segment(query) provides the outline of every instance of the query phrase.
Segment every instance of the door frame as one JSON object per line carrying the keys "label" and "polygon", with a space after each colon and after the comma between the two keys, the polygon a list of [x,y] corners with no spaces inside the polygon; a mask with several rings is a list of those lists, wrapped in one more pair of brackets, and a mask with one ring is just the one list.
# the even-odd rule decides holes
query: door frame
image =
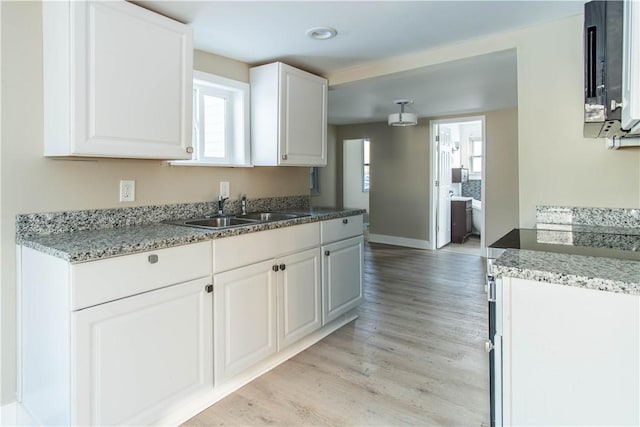
{"label": "door frame", "polygon": [[[363,160],[364,154],[363,149],[365,140],[370,140],[370,138],[351,138],[342,140],[342,169],[341,173],[343,178],[342,183],[342,206],[346,208],[358,208],[358,206],[348,206],[345,202],[345,198],[347,194],[345,190],[346,177],[345,170],[348,166],[347,161],[347,149],[348,144],[358,142],[360,146],[360,171],[359,175],[360,183],[359,187],[361,192],[365,193],[363,189],[364,185],[363,178]],[[366,213],[370,215],[370,191],[367,191],[366,199],[367,199]]]}
{"label": "door frame", "polygon": [[434,185],[438,175],[439,159],[439,153],[436,153],[436,140],[435,127],[440,124],[457,123],[461,123],[475,121],[481,121],[482,125],[482,136],[483,140],[482,149],[481,193],[482,203],[483,218],[481,226],[481,255],[486,256],[485,236],[486,222],[485,172],[486,166],[486,115],[478,115],[476,116],[469,116],[430,120],[429,125],[429,154],[430,158],[429,173],[429,186],[430,190],[429,211],[430,212],[428,225],[429,229],[429,250],[436,250],[436,220],[438,201],[438,188]]}

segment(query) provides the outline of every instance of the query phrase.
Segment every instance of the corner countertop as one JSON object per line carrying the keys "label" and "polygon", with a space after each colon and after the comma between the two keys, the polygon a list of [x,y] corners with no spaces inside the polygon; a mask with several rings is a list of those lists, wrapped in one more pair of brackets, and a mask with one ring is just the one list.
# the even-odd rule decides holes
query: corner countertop
{"label": "corner countertop", "polygon": [[508,237],[514,236],[515,229],[492,247],[505,250],[493,263],[492,272],[495,277],[511,277],[604,291],[636,295],[640,295],[640,236],[633,228],[629,232],[620,229],[603,227],[592,228],[582,227],[578,233],[574,230],[519,230],[518,241],[515,245],[504,244]]}
{"label": "corner countertop", "polygon": [[636,295],[640,295],[640,261],[625,259],[619,259],[604,257],[595,257],[580,255],[512,249],[507,249],[495,262],[491,268],[496,277],[504,276],[531,280],[546,283],[551,283],[604,291]]}
{"label": "corner countertop", "polygon": [[98,260],[106,258],[159,249],[249,233],[338,218],[359,215],[366,211],[359,209],[349,209],[345,210],[326,208],[313,208],[305,212],[311,216],[281,221],[253,224],[216,230],[201,229],[197,228],[159,223],[144,225],[139,225],[51,234],[17,238],[17,244],[25,246],[56,257],[72,263],[79,263]]}

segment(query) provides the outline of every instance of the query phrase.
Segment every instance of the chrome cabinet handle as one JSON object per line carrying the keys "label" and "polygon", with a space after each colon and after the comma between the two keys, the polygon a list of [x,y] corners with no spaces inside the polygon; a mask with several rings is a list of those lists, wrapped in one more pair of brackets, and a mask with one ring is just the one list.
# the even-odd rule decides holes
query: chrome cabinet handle
{"label": "chrome cabinet handle", "polygon": [[487,278],[488,295],[487,300],[490,302],[496,302],[496,296],[497,296],[495,279],[494,276],[488,275]]}
{"label": "chrome cabinet handle", "polygon": [[283,271],[286,269],[286,265],[284,264],[280,264],[279,267],[280,270]]}
{"label": "chrome cabinet handle", "polygon": [[159,255],[153,254],[148,256],[148,262],[152,264],[153,264],[157,263],[159,259],[158,256]]}
{"label": "chrome cabinet handle", "polygon": [[329,256],[330,255],[330,251],[328,250],[324,252],[325,257],[326,256]]}
{"label": "chrome cabinet handle", "polygon": [[285,154],[281,156],[282,160],[287,160],[288,156]]}
{"label": "chrome cabinet handle", "polygon": [[209,284],[205,286],[205,291],[208,293],[213,293],[213,285],[211,284]]}
{"label": "chrome cabinet handle", "polygon": [[193,152],[193,147],[186,147],[186,151],[188,154],[192,154]]}
{"label": "chrome cabinet handle", "polygon": [[279,270],[279,269],[278,265],[274,265],[273,264],[272,269],[274,272],[278,272]]}
{"label": "chrome cabinet handle", "polygon": [[342,222],[344,224],[348,224],[348,219],[343,219]]}

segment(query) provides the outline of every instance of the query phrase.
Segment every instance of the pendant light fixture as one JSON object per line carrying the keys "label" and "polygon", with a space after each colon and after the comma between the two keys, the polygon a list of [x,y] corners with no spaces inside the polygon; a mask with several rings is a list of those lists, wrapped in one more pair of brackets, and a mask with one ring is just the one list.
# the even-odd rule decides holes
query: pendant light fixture
{"label": "pendant light fixture", "polygon": [[417,124],[417,115],[413,113],[405,113],[404,111],[405,105],[414,103],[413,101],[404,99],[394,100],[394,104],[400,105],[400,113],[390,114],[388,117],[388,126],[412,126]]}

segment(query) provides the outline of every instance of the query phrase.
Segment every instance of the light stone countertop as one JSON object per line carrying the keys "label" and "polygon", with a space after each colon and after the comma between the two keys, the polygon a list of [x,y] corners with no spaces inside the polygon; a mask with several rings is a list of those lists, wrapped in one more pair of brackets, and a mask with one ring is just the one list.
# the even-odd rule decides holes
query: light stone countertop
{"label": "light stone countertop", "polygon": [[289,220],[255,224],[214,230],[159,223],[118,227],[95,230],[75,231],[51,234],[17,237],[17,244],[22,245],[73,263],[80,263],[118,256],[226,237],[314,222],[363,214],[365,210],[357,209],[344,210],[324,208],[313,208],[305,211],[309,216]]}
{"label": "light stone countertop", "polygon": [[629,259],[620,259],[539,251],[508,249],[493,263],[492,270],[495,277],[504,276],[578,287],[597,290],[636,295],[640,295],[640,261]]}

